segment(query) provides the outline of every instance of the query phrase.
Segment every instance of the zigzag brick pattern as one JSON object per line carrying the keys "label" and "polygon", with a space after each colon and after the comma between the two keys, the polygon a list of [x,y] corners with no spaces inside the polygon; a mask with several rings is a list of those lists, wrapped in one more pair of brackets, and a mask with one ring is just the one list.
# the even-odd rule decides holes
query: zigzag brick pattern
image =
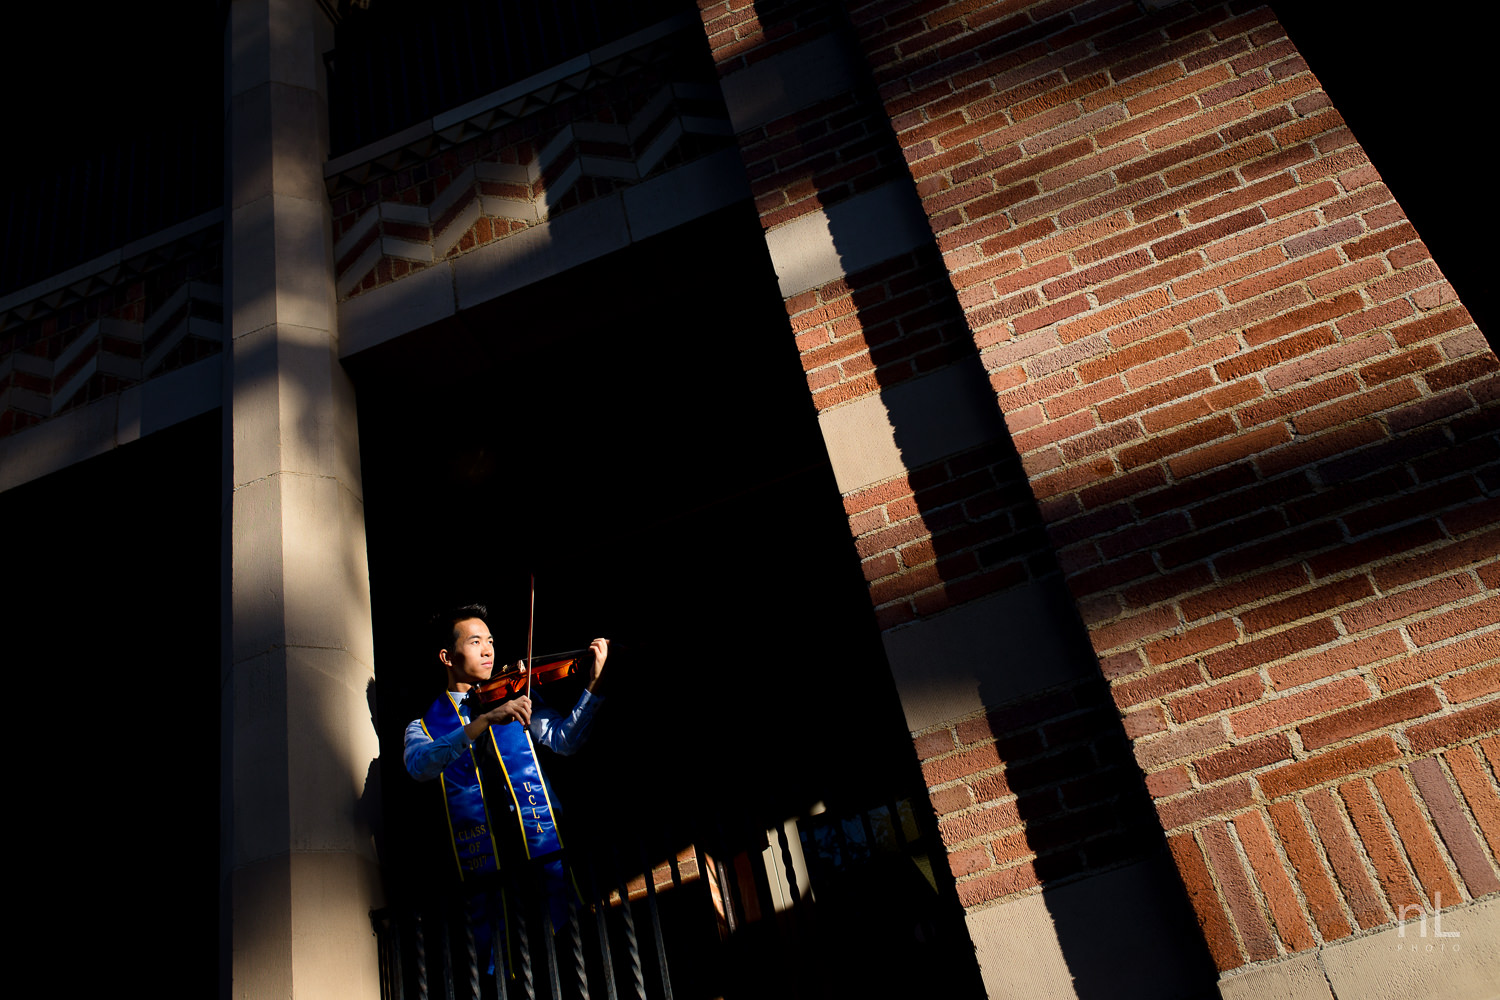
{"label": "zigzag brick pattern", "polygon": [[154,252],[151,260],[95,276],[88,291],[64,288],[26,306],[26,320],[8,314],[0,331],[0,437],[4,437],[222,351],[222,248],[216,232],[210,239],[196,237]]}
{"label": "zigzag brick pattern", "polygon": [[[652,176],[723,147],[729,130],[718,93],[700,83],[675,82],[669,66],[641,70],[630,76],[595,88],[456,145],[431,158],[332,197],[336,268],[340,297],[345,299],[529,228]],[[675,67],[684,80],[696,78],[691,67]]]}

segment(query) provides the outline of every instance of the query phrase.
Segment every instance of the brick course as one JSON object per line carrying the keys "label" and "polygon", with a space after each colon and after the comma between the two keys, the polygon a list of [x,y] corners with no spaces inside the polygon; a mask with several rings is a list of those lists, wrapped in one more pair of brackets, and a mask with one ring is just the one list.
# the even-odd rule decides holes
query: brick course
{"label": "brick course", "polygon": [[[845,505],[882,627],[894,629],[995,590],[1060,572],[1072,594],[1129,739],[1159,821],[1219,968],[1278,958],[1395,920],[1402,906],[1448,906],[1495,891],[1493,780],[1500,642],[1496,613],[1500,365],[1362,149],[1268,8],[1202,1],[1144,14],[1134,3],[931,2],[916,6],[864,1],[843,8],[874,93],[849,97],[890,122],[889,142],[931,224],[935,245],[787,300],[814,404],[831,410],[947,364],[982,366],[1015,450],[983,447],[849,493]],[[1123,765],[1055,744],[1027,722],[984,715],[915,734],[965,906],[981,906],[1088,869],[1090,807],[1014,779]],[[807,170],[757,194],[768,227],[785,220],[767,213],[818,195]],[[721,73],[759,55],[722,34]],[[740,137],[748,162],[764,136]]]}
{"label": "brick course", "polygon": [[[210,230],[191,236],[166,249],[155,264],[134,275],[128,270],[118,278],[96,278],[97,287],[81,297],[63,296],[56,307],[38,310],[38,317],[0,331],[0,358],[8,361],[0,378],[0,438],[42,423],[50,417],[102,399],[144,381],[221,352],[219,335],[182,335],[150,365],[146,363],[190,317],[216,324],[223,320],[220,303],[191,294],[177,301],[176,297],[186,284],[216,288],[222,284],[223,251],[219,234]],[[111,336],[100,321],[119,321],[135,328],[136,336]],[[57,397],[91,361],[96,369],[63,400]],[[151,320],[156,331],[149,338],[139,325]],[[34,395],[28,400],[6,391],[13,387]],[[36,363],[37,371],[13,358],[22,355]],[[171,313],[163,316],[163,308],[178,301]],[[71,351],[71,360],[58,368],[59,361]],[[110,366],[97,363],[105,358],[116,362]]]}
{"label": "brick course", "polygon": [[1105,687],[1087,680],[1033,697],[973,718],[958,721],[917,737],[918,745],[929,754],[922,767],[962,899],[972,906],[1141,857],[1148,846],[1138,841],[1139,776],[1123,747]]}

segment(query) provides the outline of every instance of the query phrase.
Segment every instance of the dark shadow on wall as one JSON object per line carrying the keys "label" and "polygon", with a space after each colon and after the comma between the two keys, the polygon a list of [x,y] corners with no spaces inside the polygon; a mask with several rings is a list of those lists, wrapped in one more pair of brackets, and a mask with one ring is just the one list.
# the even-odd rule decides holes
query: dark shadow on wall
{"label": "dark shadow on wall", "polygon": [[1489,129],[1481,96],[1491,92],[1495,12],[1487,5],[1447,5],[1426,15],[1402,17],[1398,29],[1386,18],[1351,18],[1335,5],[1280,1],[1272,5],[1280,21],[1429,248],[1435,260],[1495,350],[1500,342],[1495,324],[1492,233],[1497,229],[1495,200],[1473,195],[1481,181],[1468,171],[1467,143],[1481,144]]}
{"label": "dark shadow on wall", "polygon": [[[961,344],[968,328],[951,286],[934,290],[909,329],[888,314],[894,265],[848,276],[863,326],[883,332],[869,350],[897,444],[914,468],[915,502],[927,524],[949,526],[932,535],[936,579],[955,603],[1008,586],[1019,588],[1060,579],[1053,547],[1073,556],[1088,548],[1103,565],[1070,564],[1067,584],[1087,619],[1100,622],[1197,591],[1206,616],[1215,598],[1268,574],[1296,577],[1298,585],[1345,587],[1359,600],[1364,565],[1393,551],[1462,541],[1484,525],[1484,499],[1497,491],[1493,408],[1479,409],[1494,396],[1493,384],[1469,394],[1459,384],[1484,372],[1482,365],[1430,377],[1431,404],[1386,420],[1357,421],[1322,434],[1299,435],[1292,447],[1259,459],[1188,473],[1136,498],[1124,487],[1111,499],[1106,486],[1087,494],[1087,510],[1050,504],[1046,534],[1035,503],[992,504],[985,516],[971,484],[954,491],[952,482],[981,472],[992,477],[994,494],[1008,496],[1028,481],[995,409],[993,457],[926,464],[931,451],[932,400],[914,406],[913,342],[941,340],[952,352]],[[1162,927],[1190,927],[1193,918],[1162,850],[1162,834],[1118,723],[1084,750],[1039,743],[1024,722],[995,721],[1036,716],[1030,697],[1017,700],[1014,687],[985,680],[980,698],[993,708],[989,730],[1018,756],[1015,808],[1039,857],[1033,864],[1044,887],[1067,880],[1085,869],[1122,864],[1120,853],[1096,863],[1088,841],[1056,854],[1046,832],[1069,797],[1026,760],[1099,769],[1118,783],[1113,809],[1137,860],[1145,857],[1162,877],[1154,885],[1169,896]],[[1100,946],[1110,929],[1061,891],[1043,893],[1080,997],[1112,997],[1142,985],[1113,974]],[[1198,934],[1182,951],[1183,995],[1212,990],[1215,975]],[[994,403],[983,366],[971,349],[943,359],[966,380],[975,398]],[[1075,611],[1068,623],[1079,677],[1099,671]],[[790,20],[803,5],[758,3],[762,21]],[[1087,711],[1116,716],[1106,688],[1094,685]],[[946,279],[934,251],[918,251],[910,262]],[[864,250],[832,227],[840,254],[858,259]],[[1181,15],[1170,10],[1141,19],[1141,33]],[[867,114],[882,114],[872,86],[864,84]],[[900,155],[893,134],[882,154],[897,163]],[[1091,879],[1069,886],[1074,897],[1098,881]],[[951,601],[945,596],[930,603],[935,612]],[[830,202],[848,196],[835,187]]]}
{"label": "dark shadow on wall", "polygon": [[[1085,1000],[1126,997],[1195,997],[1213,994],[1215,973],[1167,854],[1163,835],[1083,625],[1065,592],[1051,544],[938,248],[932,242],[893,260],[845,275],[884,405],[922,523],[930,530],[933,564],[909,571],[931,589],[915,596],[916,619],[888,634],[887,650],[897,649],[903,697],[922,700],[924,688],[967,684],[989,713],[960,727],[960,742],[993,737],[1006,770],[974,786],[997,802],[994,809],[942,817],[944,836],[959,843],[985,828],[995,858],[1037,856],[984,878],[1008,887],[987,894],[1002,897],[1037,884],[1076,995]],[[829,214],[833,244],[843,260],[869,259],[862,225],[837,211],[839,203],[890,180],[909,202],[906,211],[922,216],[897,140],[867,74],[851,94],[851,113],[877,125],[868,144],[882,166],[851,185],[837,169],[826,169],[816,197]],[[1012,897],[1002,905],[970,913],[969,931],[992,960],[1023,967],[1050,949],[1034,939],[1036,897]],[[768,38],[789,35],[819,16],[830,16],[846,46],[857,46],[843,15],[820,3],[760,1],[755,6]],[[944,639],[924,639],[927,621],[978,637],[979,663],[942,663]],[[825,123],[807,120],[795,129],[798,141],[818,147]],[[899,576],[870,587],[878,604],[902,592]],[[887,607],[881,625],[900,625],[912,615]],[[1114,915],[1129,905],[1137,918],[1123,929]],[[935,770],[929,784],[948,780]]]}

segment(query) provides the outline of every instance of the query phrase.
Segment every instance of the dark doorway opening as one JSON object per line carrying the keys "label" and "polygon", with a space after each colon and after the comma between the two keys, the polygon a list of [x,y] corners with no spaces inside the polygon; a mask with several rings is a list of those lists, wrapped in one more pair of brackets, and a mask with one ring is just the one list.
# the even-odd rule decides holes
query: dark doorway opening
{"label": "dark doorway opening", "polygon": [[616,640],[607,706],[584,753],[552,766],[575,838],[635,838],[651,865],[710,843],[731,878],[739,859],[775,866],[793,855],[792,897],[777,904],[764,872],[727,887],[728,923],[690,947],[667,941],[676,995],[790,996],[889,988],[906,981],[957,996],[978,990],[977,974],[826,454],[754,214],[742,206],[680,228],[350,359],[357,387],[375,629],[385,822],[380,848],[391,900],[417,897],[447,875],[436,792],[409,780],[400,766],[401,731],[442,689],[441,670],[422,640],[425,615],[450,602],[486,600],[500,660],[525,651],[528,573],[535,573],[537,651],[577,648],[599,634]]}

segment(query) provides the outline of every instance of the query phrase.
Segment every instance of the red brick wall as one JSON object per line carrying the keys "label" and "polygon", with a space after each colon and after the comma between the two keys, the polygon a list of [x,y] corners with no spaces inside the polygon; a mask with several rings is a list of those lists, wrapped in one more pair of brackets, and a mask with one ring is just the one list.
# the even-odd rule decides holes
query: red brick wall
{"label": "red brick wall", "polygon": [[[943,257],[940,274],[921,253],[787,301],[813,396],[821,408],[860,398],[970,349],[987,370],[1057,560],[1073,593],[1209,945],[1221,970],[1306,949],[1364,929],[1497,891],[1500,591],[1496,358],[1270,9],[1247,4],[1179,4],[1149,15],[1129,0],[884,3],[848,5],[856,37]],[[984,459],[961,456],[845,497],[881,622],[890,628],[1047,570],[1046,545],[986,565],[984,513],[1003,509],[1024,534],[1028,519]],[[984,834],[1026,820],[1009,778],[1046,733],[979,719],[917,736],[965,905],[978,905],[1036,885],[1036,860],[1060,846]],[[723,73],[785,48],[815,16],[745,3],[700,4]],[[818,185],[794,170],[758,174],[756,195],[767,227],[818,205]],[[749,164],[764,136],[740,136]]]}
{"label": "red brick wall", "polygon": [[915,742],[945,845],[961,903],[970,907],[1141,858],[1155,845],[1146,832],[1150,820],[1139,788],[1140,776],[1119,728],[1118,717],[1098,682],[1082,681],[1057,688],[969,719],[923,733]]}
{"label": "red brick wall", "polygon": [[1500,726],[1500,543],[1495,405],[1500,365],[1269,8],[1184,3],[1147,17],[1131,2],[859,4],[851,15],[1037,499],[1217,962],[1225,970],[1397,919],[1406,905],[1448,906],[1500,889],[1492,856],[1498,835],[1492,735]]}
{"label": "red brick wall", "polygon": [[[961,902],[972,906],[1138,859],[1152,850],[1154,822],[1107,687],[1097,679],[1069,684],[915,735]],[[844,495],[845,509],[881,627],[893,628],[998,591],[1060,577],[1058,565],[1016,451],[1002,440],[961,451]],[[947,366],[976,363],[975,340],[938,248],[930,244],[784,299],[814,405],[821,411],[864,398]],[[741,131],[737,138],[763,228],[770,230],[891,182],[909,183],[906,165],[871,81],[855,77],[850,90]],[[752,4],[746,1],[699,5],[721,74],[728,75],[817,39],[847,38],[848,22],[833,6],[812,3]]]}

